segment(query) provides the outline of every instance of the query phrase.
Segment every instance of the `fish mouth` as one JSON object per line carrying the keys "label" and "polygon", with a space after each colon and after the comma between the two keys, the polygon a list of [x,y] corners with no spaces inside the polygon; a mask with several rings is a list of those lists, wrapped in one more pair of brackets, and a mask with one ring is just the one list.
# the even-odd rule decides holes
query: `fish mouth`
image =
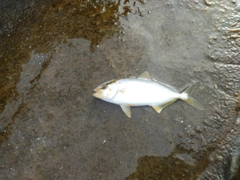
{"label": "fish mouth", "polygon": [[95,87],[94,92],[92,95],[97,98],[102,98],[101,93],[100,93],[98,88],[96,88]]}
{"label": "fish mouth", "polygon": [[97,91],[96,93],[95,91],[92,95],[95,97],[99,96],[98,95]]}

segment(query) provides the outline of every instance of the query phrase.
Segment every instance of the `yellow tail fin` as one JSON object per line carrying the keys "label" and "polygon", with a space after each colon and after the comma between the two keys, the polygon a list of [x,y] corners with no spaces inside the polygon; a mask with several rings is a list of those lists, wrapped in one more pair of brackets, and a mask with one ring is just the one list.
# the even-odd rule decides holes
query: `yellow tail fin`
{"label": "yellow tail fin", "polygon": [[195,98],[191,97],[191,96],[196,88],[196,85],[200,83],[198,82],[194,84],[185,89],[181,94],[182,95],[181,99],[190,105],[200,110],[204,110],[204,108]]}

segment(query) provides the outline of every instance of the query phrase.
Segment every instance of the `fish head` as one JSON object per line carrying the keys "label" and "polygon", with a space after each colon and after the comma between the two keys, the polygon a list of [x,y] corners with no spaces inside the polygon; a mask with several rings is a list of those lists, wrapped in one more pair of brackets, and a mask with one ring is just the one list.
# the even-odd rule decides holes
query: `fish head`
{"label": "fish head", "polygon": [[116,95],[118,91],[118,87],[116,81],[116,79],[115,79],[108,81],[104,83],[103,83],[95,88],[94,91],[93,96],[97,97],[96,98],[104,99],[108,100],[106,99],[111,99]]}

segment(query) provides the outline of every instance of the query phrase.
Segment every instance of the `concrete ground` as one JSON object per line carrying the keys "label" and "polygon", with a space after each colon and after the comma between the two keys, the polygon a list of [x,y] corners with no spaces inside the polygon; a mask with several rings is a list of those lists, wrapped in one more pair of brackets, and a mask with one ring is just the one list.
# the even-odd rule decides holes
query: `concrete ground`
{"label": "concrete ground", "polygon": [[[240,178],[240,48],[240,29],[239,14],[240,2],[236,0],[229,1],[213,0],[190,1],[186,0],[124,0],[113,1],[93,0],[53,0],[49,1],[27,0],[23,1],[3,0],[0,5],[0,179],[11,180],[33,179],[44,180],[52,179],[63,180],[69,179],[92,180],[185,180],[206,179],[235,180]],[[140,75],[143,71],[148,71],[151,76],[157,80],[176,87],[180,91],[199,80],[200,84],[193,95],[203,104],[205,111],[200,111],[179,100],[158,114],[150,107],[132,108],[132,119],[128,118],[118,106],[92,97],[93,90],[96,86],[108,80]]]}

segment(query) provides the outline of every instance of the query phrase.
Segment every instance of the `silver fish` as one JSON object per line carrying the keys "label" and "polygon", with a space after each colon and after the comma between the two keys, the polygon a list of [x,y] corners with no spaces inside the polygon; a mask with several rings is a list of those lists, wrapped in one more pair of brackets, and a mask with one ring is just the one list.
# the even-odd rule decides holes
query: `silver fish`
{"label": "silver fish", "polygon": [[117,80],[116,79],[108,81],[96,87],[94,90],[93,96],[94,96],[108,102],[120,105],[124,113],[130,118],[131,116],[131,106],[152,106],[155,111],[159,113],[166,107],[174,102],[179,99],[184,101],[196,108],[200,110],[204,110],[203,106],[195,99],[190,96],[193,90],[193,85],[187,88],[182,92],[180,93],[172,87],[166,84],[159,82],[152,78],[150,76],[147,71],[146,71],[137,78],[129,78]]}

